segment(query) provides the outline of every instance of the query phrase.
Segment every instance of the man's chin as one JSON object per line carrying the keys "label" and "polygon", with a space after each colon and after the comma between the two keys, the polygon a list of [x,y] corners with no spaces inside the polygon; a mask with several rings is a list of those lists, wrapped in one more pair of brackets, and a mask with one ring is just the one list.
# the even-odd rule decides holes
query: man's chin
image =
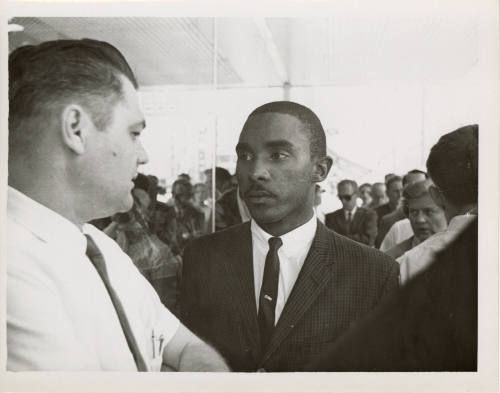
{"label": "man's chin", "polygon": [[131,210],[133,206],[134,202],[134,200],[131,194],[129,194],[127,198],[124,198],[124,199],[118,208],[118,210],[114,212],[116,213],[125,213]]}
{"label": "man's chin", "polygon": [[270,224],[280,221],[282,219],[281,215],[277,212],[276,211],[272,211],[272,209],[250,209],[249,208],[252,219],[254,219],[259,226]]}

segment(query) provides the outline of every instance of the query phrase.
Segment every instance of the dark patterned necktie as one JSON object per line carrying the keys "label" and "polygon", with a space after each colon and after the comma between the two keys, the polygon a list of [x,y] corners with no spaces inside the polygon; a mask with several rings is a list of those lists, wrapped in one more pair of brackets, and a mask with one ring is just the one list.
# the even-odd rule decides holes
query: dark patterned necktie
{"label": "dark patterned necktie", "polygon": [[104,257],[95,243],[93,239],[89,235],[85,235],[87,239],[87,247],[86,254],[98,272],[105,286],[110,297],[116,312],[128,345],[136,364],[138,371],[147,371],[146,364],[140,352],[136,341],[122,305],[118,296],[111,285],[105,264]]}
{"label": "dark patterned necktie", "polygon": [[264,271],[263,280],[259,298],[259,307],[258,318],[262,351],[264,351],[270,340],[274,329],[275,319],[275,310],[278,292],[279,274],[280,267],[279,264],[278,250],[282,244],[282,239],[275,237],[271,237],[269,240],[269,250],[266,257]]}
{"label": "dark patterned necktie", "polygon": [[347,233],[350,233],[351,229],[352,221],[352,212],[350,211],[348,212],[347,223]]}

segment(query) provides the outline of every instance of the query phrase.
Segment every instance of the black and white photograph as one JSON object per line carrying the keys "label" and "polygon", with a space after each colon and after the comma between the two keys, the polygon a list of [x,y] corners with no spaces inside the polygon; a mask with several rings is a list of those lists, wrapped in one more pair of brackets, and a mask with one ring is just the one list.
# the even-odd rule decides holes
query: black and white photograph
{"label": "black and white photograph", "polygon": [[0,251],[1,268],[0,391],[341,392],[498,392],[499,136],[499,4],[495,1],[283,1],[248,2],[5,2],[2,7],[1,206]]}

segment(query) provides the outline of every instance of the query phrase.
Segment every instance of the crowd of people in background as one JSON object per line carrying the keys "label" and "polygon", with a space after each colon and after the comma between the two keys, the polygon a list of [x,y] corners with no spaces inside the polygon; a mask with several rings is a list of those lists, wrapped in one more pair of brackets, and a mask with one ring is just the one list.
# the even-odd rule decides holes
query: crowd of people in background
{"label": "crowd of people in background", "polygon": [[[175,315],[179,315],[178,296],[182,273],[182,259],[184,248],[192,239],[212,232],[213,209],[212,198],[212,169],[208,169],[203,172],[206,182],[192,184],[190,175],[181,172],[171,186],[171,197],[165,202],[159,201],[159,195],[167,192],[159,184],[159,177],[139,173],[134,180],[134,187],[132,191],[134,202],[132,209],[125,213],[118,213],[110,217],[92,221],[92,223],[116,241],[156,290],[161,300]],[[238,193],[238,187],[229,171],[221,167],[215,167],[215,230],[221,230],[250,219],[250,215],[246,206]]]}

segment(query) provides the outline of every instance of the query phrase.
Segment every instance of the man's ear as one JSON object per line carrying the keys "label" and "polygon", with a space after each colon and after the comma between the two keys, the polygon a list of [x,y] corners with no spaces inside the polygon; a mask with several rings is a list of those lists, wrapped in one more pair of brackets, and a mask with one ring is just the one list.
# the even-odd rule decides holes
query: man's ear
{"label": "man's ear", "polygon": [[65,107],[61,115],[61,130],[63,143],[72,151],[77,154],[83,154],[85,151],[87,138],[92,127],[94,127],[92,121],[88,112],[79,105],[72,104]]}
{"label": "man's ear", "polygon": [[321,182],[325,180],[333,164],[333,160],[330,156],[326,156],[318,159],[317,158],[315,164],[314,162],[313,175],[313,181],[316,182]]}
{"label": "man's ear", "polygon": [[441,191],[435,186],[430,184],[429,189],[429,193],[431,197],[431,198],[437,206],[444,210],[445,210],[445,207],[444,198]]}

